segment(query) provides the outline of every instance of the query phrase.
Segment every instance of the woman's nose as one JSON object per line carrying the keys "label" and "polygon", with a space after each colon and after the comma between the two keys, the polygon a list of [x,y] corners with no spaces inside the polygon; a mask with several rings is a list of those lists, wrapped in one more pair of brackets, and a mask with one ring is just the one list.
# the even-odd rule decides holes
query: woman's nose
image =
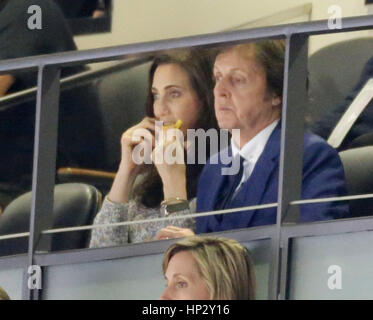
{"label": "woman's nose", "polygon": [[162,300],[172,300],[171,295],[170,297],[169,288],[168,290],[167,286],[161,295],[159,299]]}
{"label": "woman's nose", "polygon": [[162,118],[162,116],[166,115],[169,113],[169,109],[167,103],[164,98],[160,98],[154,102],[154,113],[157,119],[158,118]]}

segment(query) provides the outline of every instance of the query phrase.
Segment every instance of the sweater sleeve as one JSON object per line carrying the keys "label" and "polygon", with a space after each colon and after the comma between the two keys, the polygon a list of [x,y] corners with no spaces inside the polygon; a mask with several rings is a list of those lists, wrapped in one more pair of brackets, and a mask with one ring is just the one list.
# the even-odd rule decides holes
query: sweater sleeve
{"label": "sweater sleeve", "polygon": [[[106,247],[111,246],[116,246],[128,243],[128,226],[114,226],[108,227],[96,228],[92,230],[90,244],[90,248]],[[104,201],[101,209],[94,219],[94,225],[107,224],[121,222],[128,220],[128,210],[130,203],[116,203],[111,201],[106,197]]]}
{"label": "sweater sleeve", "polygon": [[[97,228],[92,230],[90,244],[90,248],[106,247],[123,245],[129,243],[135,243],[151,241],[159,230],[170,225],[187,228],[195,229],[195,220],[190,218],[182,219],[171,219],[174,217],[196,212],[196,200],[195,198],[190,201],[190,209],[188,210],[173,213],[169,215],[170,220],[164,221],[139,223],[128,226],[117,226]],[[94,219],[94,225],[107,224],[126,221],[147,220],[161,217],[159,208],[147,208],[133,200],[131,200],[125,204],[112,202],[106,196],[101,209]]]}
{"label": "sweater sleeve", "polygon": [[[178,217],[184,215],[190,214],[196,212],[196,198],[194,198],[189,201],[189,209],[173,213],[168,216],[169,220],[164,221],[146,222],[142,223],[134,224],[129,227],[129,238],[131,243],[137,243],[141,242],[150,241],[154,238],[159,230],[166,227],[171,225],[183,228],[189,228],[193,230],[195,229],[195,219],[191,218],[185,218],[173,219],[174,217]],[[137,207],[136,215],[130,219],[134,221],[139,220],[145,220],[163,217],[160,212],[160,208],[145,208],[141,205]]]}

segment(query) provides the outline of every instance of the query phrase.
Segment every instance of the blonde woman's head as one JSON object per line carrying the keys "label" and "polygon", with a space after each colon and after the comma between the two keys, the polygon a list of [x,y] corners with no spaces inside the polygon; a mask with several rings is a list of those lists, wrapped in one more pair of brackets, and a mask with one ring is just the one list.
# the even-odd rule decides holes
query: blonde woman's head
{"label": "blonde woman's head", "polygon": [[6,290],[3,290],[0,286],[0,300],[10,300],[9,296],[8,295],[5,291]]}
{"label": "blonde woman's head", "polygon": [[167,284],[166,288],[160,299],[201,299],[232,300],[248,300],[255,299],[255,279],[253,265],[249,253],[246,248],[234,240],[225,238],[194,236],[196,237],[190,237],[171,245],[165,253],[163,261],[163,271]]}

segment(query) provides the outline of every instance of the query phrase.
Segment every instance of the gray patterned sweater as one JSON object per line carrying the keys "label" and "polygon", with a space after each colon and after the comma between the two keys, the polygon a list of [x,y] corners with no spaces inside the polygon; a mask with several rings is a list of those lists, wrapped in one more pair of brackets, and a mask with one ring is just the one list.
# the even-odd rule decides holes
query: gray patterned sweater
{"label": "gray patterned sweater", "polygon": [[[133,243],[151,241],[158,231],[163,228],[170,225],[186,228],[194,229],[195,222],[194,219],[172,219],[167,221],[143,223],[139,224],[134,224],[126,226],[118,226],[98,228],[92,230],[90,244],[90,248],[104,247],[121,245],[129,243]],[[101,209],[94,219],[94,225],[114,223],[128,221],[152,219],[161,217],[160,211],[160,207],[154,208],[149,208],[134,200],[130,200],[126,203],[117,203],[110,201],[106,196]],[[196,197],[189,202],[190,208],[190,213],[196,212]],[[185,212],[171,214],[167,217],[177,216],[181,214],[185,214]]]}

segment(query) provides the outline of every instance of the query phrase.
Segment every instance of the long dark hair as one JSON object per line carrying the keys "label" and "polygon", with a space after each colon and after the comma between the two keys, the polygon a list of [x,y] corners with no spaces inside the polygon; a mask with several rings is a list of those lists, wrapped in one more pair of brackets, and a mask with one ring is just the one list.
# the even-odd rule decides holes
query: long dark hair
{"label": "long dark hair", "polygon": [[[153,82],[154,74],[158,66],[166,64],[175,64],[183,68],[187,73],[192,88],[195,92],[202,106],[195,129],[200,128],[206,130],[213,128],[217,128],[213,105],[213,89],[214,85],[212,77],[213,53],[206,50],[179,50],[158,55],[154,60],[149,72],[148,85],[148,94],[146,106],[146,114],[150,117],[154,117],[154,111],[153,106],[154,102],[153,95],[151,90]],[[138,200],[144,205],[148,207],[157,207],[164,198],[162,181],[154,165],[144,165],[141,172],[144,176],[142,182],[136,185],[132,193],[132,197]],[[188,199],[195,197],[197,192],[197,184],[199,175],[203,167],[203,164],[198,164],[198,146],[196,146],[196,159],[195,164],[186,164],[187,193]],[[209,155],[209,150],[205,153]]]}

